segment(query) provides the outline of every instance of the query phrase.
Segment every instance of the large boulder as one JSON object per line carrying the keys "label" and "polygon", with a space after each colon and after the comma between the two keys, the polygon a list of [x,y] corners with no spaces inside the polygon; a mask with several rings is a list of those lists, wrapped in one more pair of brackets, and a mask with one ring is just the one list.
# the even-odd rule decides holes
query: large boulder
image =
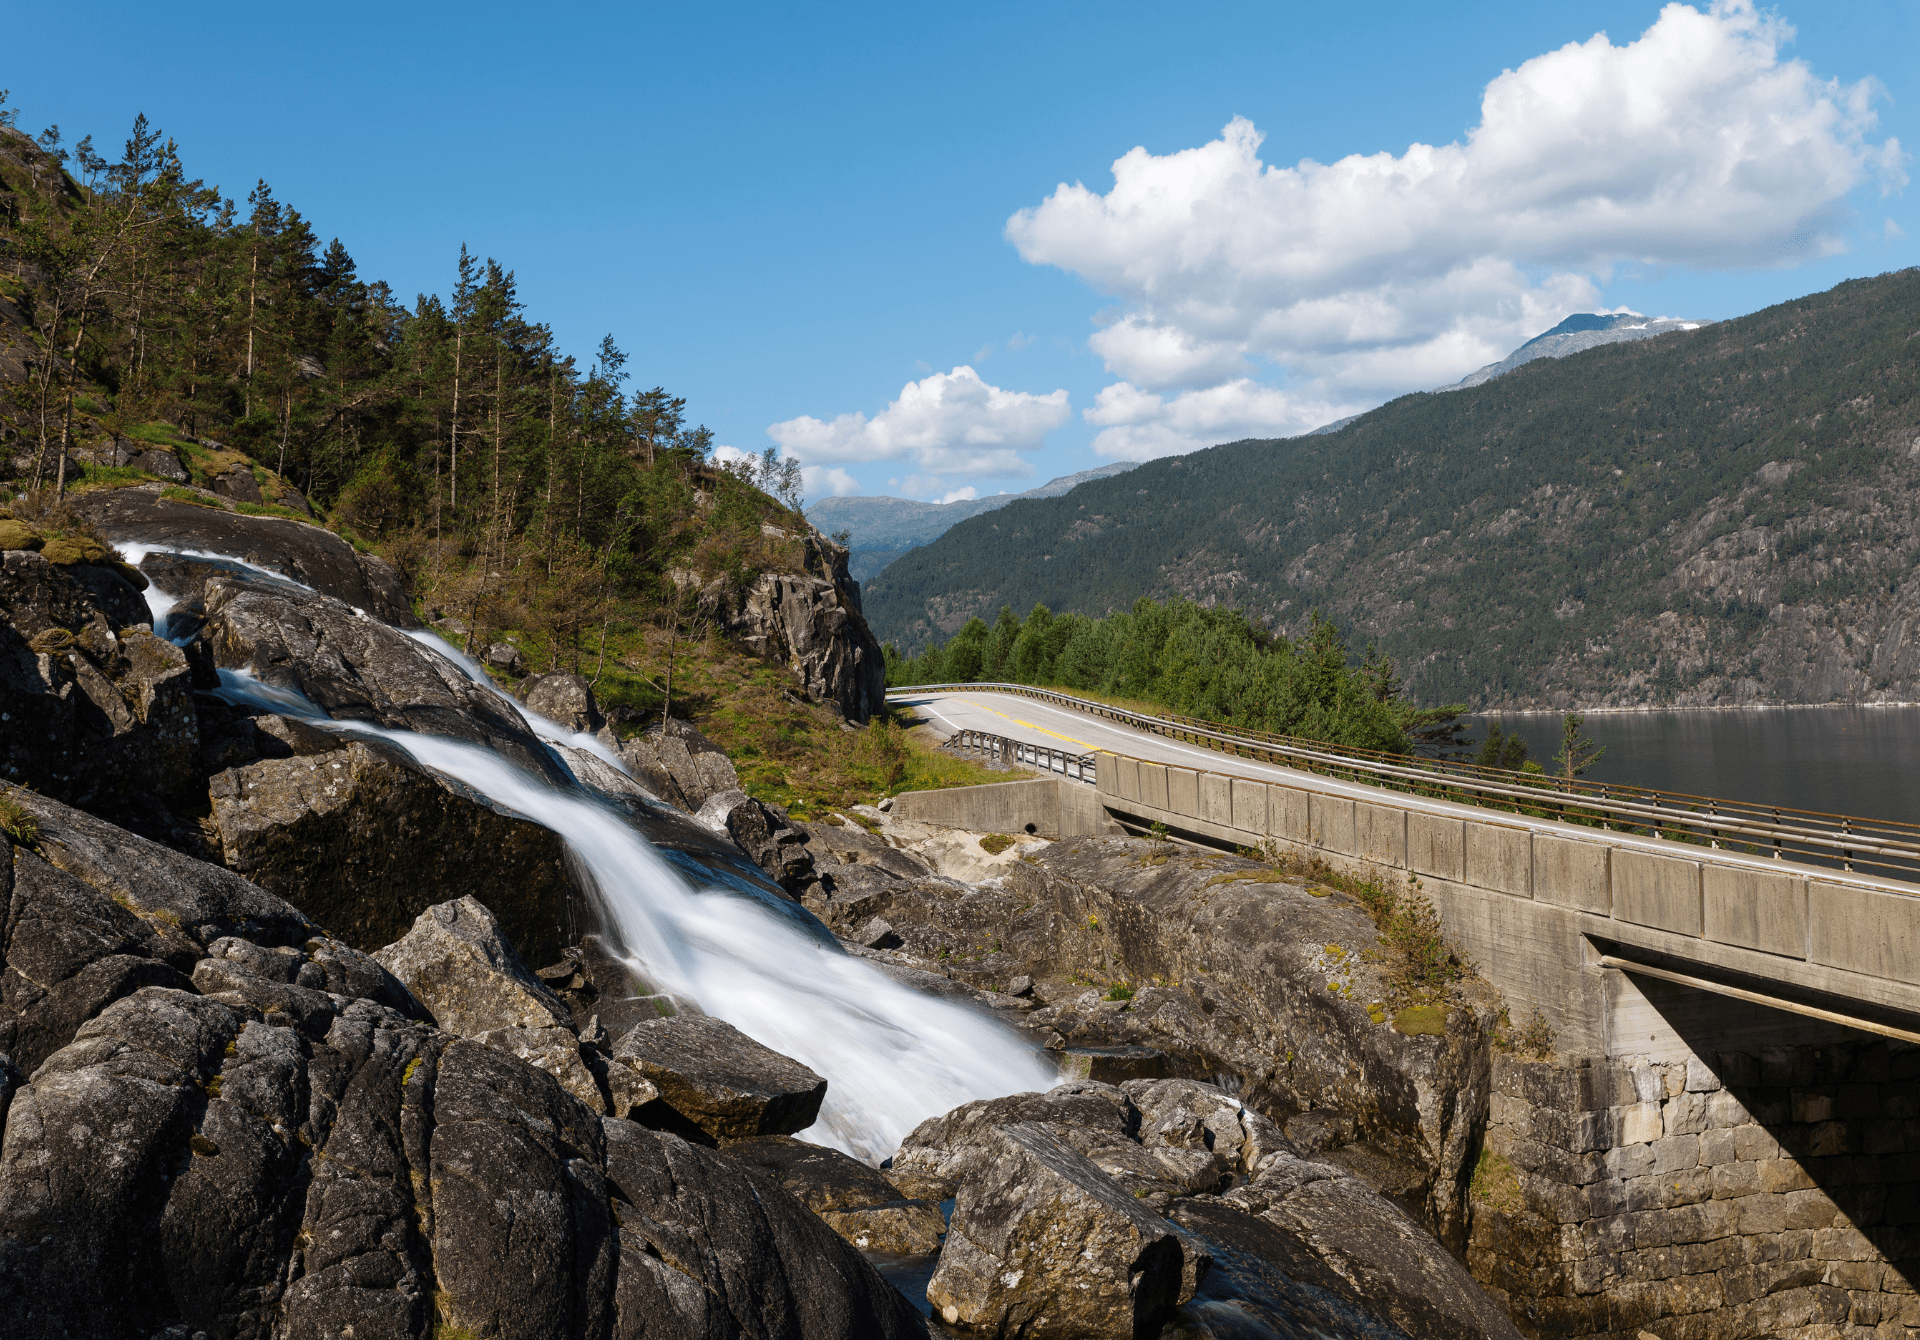
{"label": "large boulder", "polygon": [[39,852],[0,842],[0,946],[6,977],[0,1059],[0,1314],[9,1340],[201,1334],[249,1340],[430,1335],[643,1337],[693,1335],[835,1340],[845,1336],[924,1337],[926,1324],[850,1245],[773,1181],[751,1177],[723,1155],[592,1111],[536,1066],[427,1023],[394,978],[263,889],[44,798],[27,795]]}
{"label": "large boulder", "polygon": [[[421,1001],[441,1028],[515,1057],[553,1076],[567,1093],[597,1115],[609,1107],[565,1005],[523,962],[486,906],[469,896],[426,909],[405,936],[372,957]],[[629,1096],[626,1111],[638,1105]]]}
{"label": "large boulder", "polygon": [[525,966],[488,908],[470,895],[431,907],[420,914],[406,935],[371,956],[430,1010],[437,1025],[464,1038],[476,1038],[492,1030],[570,1028],[570,1015],[558,997]]}
{"label": "large boulder", "polygon": [[794,1133],[814,1124],[826,1091],[826,1081],[803,1064],[759,1044],[719,1018],[682,1014],[639,1024],[620,1038],[613,1048],[614,1061],[635,1071],[658,1087],[661,1100],[693,1130],[716,1142]]}
{"label": "large boulder", "polygon": [[604,728],[606,723],[595,699],[590,682],[585,676],[571,673],[553,673],[529,676],[515,690],[516,696],[532,711],[575,733],[595,733]]}
{"label": "large boulder", "polygon": [[1142,1206],[1079,1152],[1040,1125],[1017,1123],[993,1129],[982,1148],[982,1158],[958,1193],[947,1239],[926,1297],[943,1321],[971,1332],[1046,1340],[1145,1340],[1156,1335],[1181,1300],[1183,1274],[1202,1275],[1203,1269],[1187,1272],[1183,1242],[1161,1217]]}
{"label": "large boulder", "polygon": [[1162,1209],[1175,1198],[1219,1191],[1235,1180],[1239,1148],[1222,1139],[1219,1151],[1205,1137],[1209,1132],[1178,1132],[1185,1138],[1167,1139],[1165,1127],[1155,1126],[1152,1140],[1143,1142],[1141,1114],[1126,1091],[1106,1083],[1082,1080],[1042,1093],[1026,1093],[968,1103],[940,1117],[928,1118],[910,1133],[893,1159],[891,1174],[896,1183],[922,1195],[949,1194],[941,1188],[965,1185],[996,1157],[997,1132],[1014,1124],[1042,1129],[1083,1156],[1133,1198]]}
{"label": "large boulder", "polygon": [[927,1255],[938,1251],[946,1224],[936,1202],[907,1198],[881,1173],[842,1152],[775,1134],[736,1142],[726,1147],[727,1155],[757,1176],[773,1181],[821,1217],[836,1233],[862,1251],[900,1255]]}
{"label": "large boulder", "polygon": [[6,780],[76,803],[102,808],[127,795],[177,796],[195,780],[199,742],[186,654],[150,631],[148,609],[138,590],[104,555],[99,562],[54,562],[48,556],[65,557],[58,541],[42,549],[10,548],[0,555],[0,761]]}
{"label": "large boulder", "polygon": [[98,531],[113,540],[230,555],[278,572],[401,629],[417,627],[399,572],[379,557],[361,553],[341,537],[322,528],[282,518],[243,515],[166,498],[159,484],[93,492],[74,499],[71,506],[90,519]]}
{"label": "large boulder", "polygon": [[1281,1153],[1270,1160],[1258,1178],[1221,1196],[1179,1202],[1170,1217],[1213,1256],[1222,1277],[1210,1280],[1201,1293],[1234,1309],[1280,1329],[1290,1323],[1304,1332],[1372,1337],[1386,1324],[1414,1340],[1518,1340],[1520,1332],[1435,1238],[1398,1207],[1344,1169]]}
{"label": "large boulder", "polygon": [[657,725],[619,744],[620,755],[635,778],[657,798],[689,813],[697,812],[713,794],[740,790],[739,777],[726,753],[690,724],[673,719],[664,725]]}
{"label": "large boulder", "polygon": [[726,834],[765,872],[789,892],[798,893],[814,876],[814,865],[806,832],[790,822],[784,813],[746,795],[742,790],[716,792],[703,804],[694,819],[713,832]]}
{"label": "large boulder", "polygon": [[578,938],[590,918],[589,908],[569,869],[563,836],[441,773],[425,770],[398,749],[380,741],[333,737],[323,751],[318,740],[301,737],[309,752],[264,759],[219,773],[210,782],[212,824],[228,867],[283,896],[363,950],[372,951],[404,935],[427,908],[455,894],[478,898],[492,909],[509,940],[532,962],[549,962]]}
{"label": "large boulder", "polygon": [[608,1184],[619,1231],[613,1340],[659,1336],[778,1337],[782,1340],[925,1340],[927,1323],[852,1247],[790,1195],[748,1175],[724,1155],[623,1121],[605,1123]]}

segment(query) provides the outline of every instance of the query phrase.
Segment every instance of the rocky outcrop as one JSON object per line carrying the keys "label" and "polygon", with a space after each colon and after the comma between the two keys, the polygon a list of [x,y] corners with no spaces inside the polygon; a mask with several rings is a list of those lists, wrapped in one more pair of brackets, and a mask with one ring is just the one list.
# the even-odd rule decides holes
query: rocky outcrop
{"label": "rocky outcrop", "polygon": [[[59,562],[68,543],[57,540],[34,548],[8,547],[0,557],[0,747],[8,780],[79,804],[108,805],[130,795],[176,796],[195,778],[199,744],[188,661],[180,649],[151,634],[146,602],[111,560]],[[0,524],[27,535],[16,522]]]}
{"label": "rocky outcrop", "polygon": [[0,870],[5,989],[0,995],[0,1097],[0,1314],[20,1340],[172,1333],[244,1338],[423,1335],[644,1337],[665,1334],[814,1337],[925,1335],[925,1324],[847,1243],[783,1189],[671,1134],[595,1114],[537,1067],[408,1015],[405,989],[369,959],[330,940],[296,909],[229,872],[186,858],[49,800],[23,798],[39,822],[38,851],[8,844]]}
{"label": "rocky outcrop", "polygon": [[826,1091],[826,1081],[803,1064],[759,1044],[720,1019],[684,1014],[639,1023],[613,1045],[613,1063],[631,1069],[656,1087],[661,1102],[695,1131],[716,1142],[794,1133],[814,1124]]}
{"label": "rocky outcrop", "polygon": [[423,769],[400,750],[383,742],[324,735],[309,752],[262,760],[226,770],[210,780],[211,821],[226,865],[285,897],[362,949],[374,950],[402,936],[428,908],[455,894],[476,896],[496,913],[510,941],[533,962],[549,962],[590,927],[591,910],[568,867],[563,836],[499,805],[446,775]]}
{"label": "rocky outcrop", "polygon": [[801,571],[763,572],[736,601],[727,602],[712,590],[701,596],[726,632],[762,656],[787,666],[801,681],[810,697],[833,706],[849,720],[863,724],[883,709],[886,674],[881,651],[862,614],[858,584],[847,574],[847,550],[813,532],[804,538]]}
{"label": "rocky outcrop", "polygon": [[158,484],[92,492],[74,499],[72,505],[108,539],[230,555],[279,573],[400,629],[417,627],[400,573],[379,557],[360,553],[338,535],[317,526],[281,518],[232,513],[164,497]]}

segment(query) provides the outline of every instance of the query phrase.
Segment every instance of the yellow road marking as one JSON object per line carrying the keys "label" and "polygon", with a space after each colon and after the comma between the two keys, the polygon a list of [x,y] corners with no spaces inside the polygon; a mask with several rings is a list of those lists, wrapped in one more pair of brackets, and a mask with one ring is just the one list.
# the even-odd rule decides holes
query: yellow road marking
{"label": "yellow road marking", "polygon": [[962,701],[1021,726],[1076,745],[1089,752],[1094,751],[1097,746],[1079,739],[1012,716],[972,700],[961,698]]}

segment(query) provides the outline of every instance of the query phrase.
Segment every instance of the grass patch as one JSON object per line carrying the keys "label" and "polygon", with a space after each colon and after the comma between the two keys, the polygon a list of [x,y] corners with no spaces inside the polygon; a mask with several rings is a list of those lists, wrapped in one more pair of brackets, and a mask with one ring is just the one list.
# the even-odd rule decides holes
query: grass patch
{"label": "grass patch", "polygon": [[[232,504],[232,511],[246,515],[257,516],[279,517],[307,524],[317,524],[313,519],[293,509],[275,504],[256,504],[243,501],[237,501]],[[361,548],[365,551],[364,545],[356,545]]]}
{"label": "grass patch", "polygon": [[159,477],[133,466],[105,466],[83,463],[81,467],[81,480],[69,484],[69,491],[77,493],[108,488],[114,488],[154,481]]}
{"label": "grass patch", "polygon": [[1125,982],[1116,982],[1106,992],[1105,999],[1112,1001],[1124,1001],[1132,999],[1135,994],[1134,988]]}
{"label": "grass patch", "polygon": [[1489,1150],[1483,1149],[1476,1164],[1469,1186],[1470,1199],[1486,1205],[1498,1212],[1511,1215],[1525,1209],[1524,1192],[1514,1165],[1506,1158]]}
{"label": "grass patch", "polygon": [[1405,1007],[1393,1016],[1393,1025],[1396,1031],[1409,1036],[1445,1036],[1446,1006],[1435,1004],[1422,1004]]}
{"label": "grass patch", "polygon": [[4,832],[10,841],[17,845],[30,848],[36,846],[39,838],[39,823],[38,818],[10,796],[0,794],[0,832]]}
{"label": "grass patch", "polygon": [[170,485],[162,489],[160,497],[167,499],[216,510],[225,511],[229,510],[225,503],[175,485]]}
{"label": "grass patch", "polygon": [[1014,845],[1015,839],[1010,836],[1002,834],[992,834],[981,838],[978,845],[990,855],[997,855]]}

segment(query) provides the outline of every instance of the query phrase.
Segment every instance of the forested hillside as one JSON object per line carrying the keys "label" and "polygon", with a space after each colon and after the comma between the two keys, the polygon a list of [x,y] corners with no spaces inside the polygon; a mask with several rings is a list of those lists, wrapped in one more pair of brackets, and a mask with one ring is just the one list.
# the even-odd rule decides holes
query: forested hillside
{"label": "forested hillside", "polygon": [[65,492],[155,478],[137,452],[160,445],[202,484],[208,469],[252,471],[281,510],[307,510],[394,559],[420,594],[485,630],[519,629],[536,642],[541,666],[577,661],[583,637],[602,628],[609,599],[643,610],[745,586],[760,569],[800,566],[807,528],[798,513],[798,472],[771,463],[725,471],[710,462],[711,433],[687,420],[685,401],[662,387],[630,387],[626,356],[608,336],[583,366],[527,308],[507,264],[461,251],[447,258],[448,293],[405,298],[360,270],[341,239],[327,240],[263,179],[237,201],[194,177],[180,148],[141,118],[112,160],[87,138],[68,148],[57,127],[30,138],[0,97],[0,425],[16,490]]}
{"label": "forested hillside", "polygon": [[1866,279],[1707,328],[1530,363],[1478,388],[1403,397],[1326,436],[1233,443],[1083,485],[1068,498],[1021,502],[968,521],[890,566],[867,590],[867,612],[879,636],[912,654],[1005,605],[1103,616],[1148,595],[1244,609],[1257,623],[1298,637],[1322,609],[1358,644],[1372,639],[1404,669],[1419,699],[1488,707],[1920,700],[1920,573],[1920,271]]}

